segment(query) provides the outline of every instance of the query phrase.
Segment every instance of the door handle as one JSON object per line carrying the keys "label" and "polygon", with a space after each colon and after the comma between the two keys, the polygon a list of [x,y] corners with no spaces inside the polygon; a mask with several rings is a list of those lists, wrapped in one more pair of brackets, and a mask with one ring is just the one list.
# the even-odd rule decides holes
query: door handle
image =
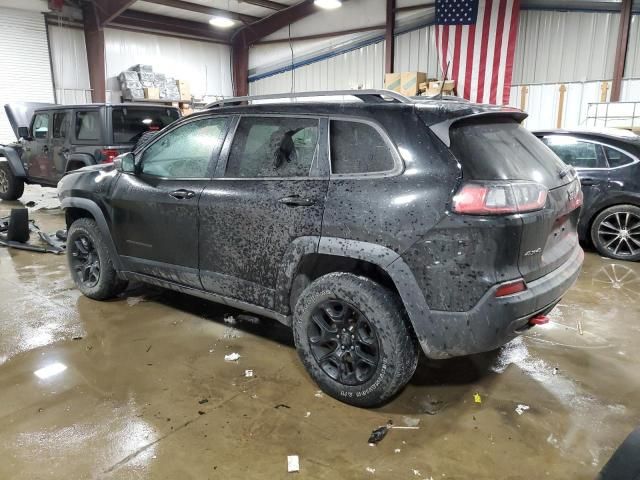
{"label": "door handle", "polygon": [[596,184],[596,180],[594,178],[586,177],[580,179],[580,183],[585,186],[591,186]]}
{"label": "door handle", "polygon": [[196,196],[195,192],[188,190],[182,189],[178,189],[180,190],[173,191],[168,194],[177,200],[190,199]]}
{"label": "door handle", "polygon": [[289,206],[311,206],[315,203],[312,199],[301,197],[298,195],[293,195],[285,197],[279,199],[278,202]]}

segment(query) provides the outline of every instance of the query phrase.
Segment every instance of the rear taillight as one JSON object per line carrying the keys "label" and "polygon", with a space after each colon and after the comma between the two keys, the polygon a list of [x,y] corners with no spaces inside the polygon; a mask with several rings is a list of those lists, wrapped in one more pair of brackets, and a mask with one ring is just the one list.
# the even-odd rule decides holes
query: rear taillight
{"label": "rear taillight", "polygon": [[463,185],[453,198],[453,211],[460,214],[479,215],[495,215],[521,213],[543,209],[546,203],[548,191],[545,186],[536,183],[522,182],[484,182],[482,183],[467,183]]}
{"label": "rear taillight", "polygon": [[579,180],[574,180],[574,181],[569,188],[568,193],[569,202],[568,203],[568,210],[572,211],[579,207],[583,206],[583,194]]}
{"label": "rear taillight", "polygon": [[102,149],[101,151],[103,158],[102,163],[112,163],[115,158],[119,155],[119,151],[115,149]]}

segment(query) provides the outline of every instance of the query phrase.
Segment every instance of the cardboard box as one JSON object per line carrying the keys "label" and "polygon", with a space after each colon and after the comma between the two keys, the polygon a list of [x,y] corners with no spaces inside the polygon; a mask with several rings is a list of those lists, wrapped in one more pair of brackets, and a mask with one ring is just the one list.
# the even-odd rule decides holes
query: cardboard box
{"label": "cardboard box", "polygon": [[194,111],[193,108],[189,107],[183,107],[182,109],[181,107],[181,112],[182,116],[186,116],[191,114],[195,112]]}
{"label": "cardboard box", "polygon": [[401,73],[385,73],[384,88],[386,89],[394,91],[399,93],[400,91],[401,77]]}
{"label": "cardboard box", "polygon": [[419,91],[419,87],[420,83],[426,82],[427,78],[426,73],[422,72],[401,72],[401,80],[400,93],[407,96],[413,96],[418,95]]}
{"label": "cardboard box", "polygon": [[441,88],[444,94],[445,93],[452,93],[455,87],[455,80],[446,80],[444,83],[444,88],[442,85],[442,81],[433,81],[429,82],[429,90],[436,90],[436,88],[439,92]]}
{"label": "cardboard box", "polygon": [[160,98],[160,92],[159,88],[153,87],[148,87],[144,88],[144,97],[145,99],[154,100],[159,100]]}
{"label": "cardboard box", "polygon": [[190,87],[188,82],[183,80],[176,80],[176,84],[178,88],[180,95],[180,100],[183,101],[191,101],[191,94]]}

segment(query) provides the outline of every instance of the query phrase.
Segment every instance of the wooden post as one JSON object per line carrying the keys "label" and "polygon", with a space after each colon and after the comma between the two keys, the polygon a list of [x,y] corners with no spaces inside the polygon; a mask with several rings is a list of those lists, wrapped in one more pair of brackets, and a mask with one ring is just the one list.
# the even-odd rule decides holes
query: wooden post
{"label": "wooden post", "polygon": [[618,102],[620,99],[621,87],[627,53],[629,32],[631,18],[632,0],[622,0],[619,29],[614,65],[614,69],[610,102]]}
{"label": "wooden post", "polygon": [[559,88],[559,92],[560,92],[558,108],[557,121],[557,128],[562,128],[563,114],[565,100],[566,86],[562,83]]}
{"label": "wooden post", "polygon": [[528,87],[525,85],[521,87],[520,108],[523,111],[527,110],[526,109],[526,104],[528,92]]}
{"label": "wooden post", "polygon": [[609,82],[605,81],[601,83],[601,89],[600,102],[604,103],[607,102],[607,95],[609,88]]}
{"label": "wooden post", "polygon": [[84,29],[90,84],[92,91],[92,102],[102,103],[106,101],[106,77],[105,58],[104,31],[100,23],[95,3],[88,2],[83,5],[83,15]]}

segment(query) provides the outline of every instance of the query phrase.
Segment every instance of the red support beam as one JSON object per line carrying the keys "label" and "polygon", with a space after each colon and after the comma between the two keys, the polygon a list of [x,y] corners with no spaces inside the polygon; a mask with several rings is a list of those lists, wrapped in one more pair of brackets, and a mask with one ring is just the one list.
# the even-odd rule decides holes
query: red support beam
{"label": "red support beam", "polygon": [[128,8],[135,3],[136,0],[93,0],[93,2],[97,16],[98,25],[101,29],[106,24],[118,16]]}
{"label": "red support beam", "polygon": [[317,10],[312,0],[305,0],[297,4],[277,12],[270,16],[245,27],[237,32],[233,39],[232,45],[233,79],[234,94],[238,96],[243,96],[248,94],[248,67],[249,47],[268,35],[316,12]]}
{"label": "red support beam", "polygon": [[394,40],[395,18],[395,10],[396,12],[395,0],[386,0],[386,18],[385,41],[385,73],[393,73],[394,65]]}
{"label": "red support beam", "polygon": [[200,13],[212,16],[222,16],[233,20],[237,20],[246,23],[253,23],[261,18],[257,17],[238,13],[226,10],[180,0],[145,0],[146,2],[170,7],[178,9]]}
{"label": "red support beam", "polygon": [[83,18],[86,48],[92,98],[92,102],[106,102],[106,76],[105,63],[104,32],[100,23],[100,18],[95,3],[85,3],[83,6]]}
{"label": "red support beam", "polygon": [[632,0],[622,0],[622,4],[618,37],[614,65],[614,71],[610,101],[615,102],[620,101],[621,88],[627,54],[629,33],[631,18],[632,4]]}

